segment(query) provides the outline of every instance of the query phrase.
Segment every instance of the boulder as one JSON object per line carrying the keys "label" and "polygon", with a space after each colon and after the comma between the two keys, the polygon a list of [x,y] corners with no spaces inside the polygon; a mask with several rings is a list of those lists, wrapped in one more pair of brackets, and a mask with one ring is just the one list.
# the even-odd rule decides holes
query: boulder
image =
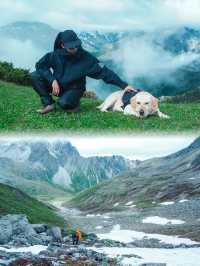
{"label": "boulder", "polygon": [[5,215],[7,216],[3,216],[0,220],[0,244],[6,244],[13,240],[17,237],[18,238],[19,237],[23,239],[25,238],[26,239],[32,236],[34,236],[37,234],[36,233],[31,224],[30,225],[25,215]]}
{"label": "boulder", "polygon": [[[34,225],[34,226],[29,223],[27,217],[24,215],[5,215],[7,216],[3,216],[0,220],[0,244],[2,245],[9,244],[15,246],[19,246],[40,245],[46,245],[51,241],[52,241],[53,236],[49,236],[48,237],[46,233],[37,233],[46,230],[47,226],[45,225]],[[53,234],[54,238],[59,239],[61,234],[60,230],[61,229],[56,227],[56,229],[53,229]]]}
{"label": "boulder", "polygon": [[63,238],[63,242],[71,243],[72,241],[72,237],[70,236],[66,236],[64,237]]}
{"label": "boulder", "polygon": [[47,230],[47,235],[52,237],[52,240],[55,242],[62,242],[62,238],[61,229],[59,227],[55,226]]}
{"label": "boulder", "polygon": [[0,244],[6,244],[11,240],[12,236],[12,224],[6,219],[2,219],[4,218],[0,219]]}
{"label": "boulder", "polygon": [[44,224],[32,224],[33,229],[37,232],[35,233],[40,233],[38,234],[46,232],[48,228],[48,225]]}

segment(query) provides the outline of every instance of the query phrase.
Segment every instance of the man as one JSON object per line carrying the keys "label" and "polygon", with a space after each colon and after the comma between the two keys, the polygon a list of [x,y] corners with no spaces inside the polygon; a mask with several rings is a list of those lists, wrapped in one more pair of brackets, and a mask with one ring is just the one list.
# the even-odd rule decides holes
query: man
{"label": "man", "polygon": [[73,245],[78,245],[79,242],[82,238],[82,234],[80,229],[78,227],[75,233],[74,231],[72,234],[72,241]]}
{"label": "man", "polygon": [[48,53],[36,63],[36,71],[32,73],[33,87],[40,97],[43,105],[42,109],[38,110],[39,113],[44,114],[51,112],[55,109],[54,101],[52,95],[59,97],[58,104],[63,110],[70,111],[76,111],[79,109],[80,99],[86,89],[86,76],[96,79],[101,79],[106,83],[115,85],[127,91],[134,91],[134,88],[130,86],[119,78],[117,74],[105,66],[101,66],[99,60],[82,48],[81,41],[77,36],[75,32],[71,30],[67,30],[58,34],[55,44],[53,52]]}

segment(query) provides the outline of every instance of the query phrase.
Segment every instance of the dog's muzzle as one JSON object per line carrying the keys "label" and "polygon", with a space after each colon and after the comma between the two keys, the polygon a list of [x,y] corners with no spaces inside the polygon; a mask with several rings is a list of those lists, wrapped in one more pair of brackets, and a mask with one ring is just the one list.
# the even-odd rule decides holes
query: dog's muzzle
{"label": "dog's muzzle", "polygon": [[143,117],[145,113],[143,110],[139,110],[141,111],[139,113],[141,117]]}

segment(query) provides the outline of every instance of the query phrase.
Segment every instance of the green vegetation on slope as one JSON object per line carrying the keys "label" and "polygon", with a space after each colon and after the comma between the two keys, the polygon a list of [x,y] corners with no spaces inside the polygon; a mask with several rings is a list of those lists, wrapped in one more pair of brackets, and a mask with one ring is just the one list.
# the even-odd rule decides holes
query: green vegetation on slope
{"label": "green vegetation on slope", "polygon": [[13,214],[25,214],[31,223],[45,223],[49,224],[56,225],[63,227],[65,223],[63,219],[64,218],[62,218],[56,214],[56,209],[55,211],[53,207],[50,207],[39,201],[27,195],[19,190],[7,185],[0,183],[0,215]]}
{"label": "green vegetation on slope", "polygon": [[1,132],[18,132],[25,131],[38,132],[51,132],[66,131],[94,133],[119,132],[162,132],[166,133],[171,132],[177,133],[180,132],[197,131],[200,127],[200,105],[197,103],[174,104],[176,103],[160,103],[160,110],[169,115],[172,118],[170,120],[160,119],[157,117],[150,117],[146,119],[140,119],[130,116],[125,116],[121,113],[112,113],[114,112],[102,113],[95,108],[101,102],[96,100],[83,98],[81,104],[81,112],[70,114],[58,109],[57,111],[44,116],[36,113],[36,111],[40,106],[40,100],[32,88],[26,87],[4,82],[0,82],[0,111],[1,115],[0,118]]}
{"label": "green vegetation on slope", "polygon": [[18,177],[14,180],[6,180],[6,184],[10,185],[18,189],[19,189],[30,196],[38,199],[44,202],[48,202],[50,200],[52,201],[58,198],[70,198],[72,193],[65,190],[59,186],[40,180],[30,180],[16,176]]}
{"label": "green vegetation on slope", "polygon": [[4,62],[0,62],[0,79],[5,81],[12,82],[17,83],[15,84],[26,85],[31,85],[31,76],[29,70],[21,69],[23,68],[18,68],[14,67],[12,63]]}
{"label": "green vegetation on slope", "polygon": [[175,96],[171,96],[169,100],[167,100],[167,102],[176,103],[200,103],[200,88],[196,88],[198,89],[194,89],[181,94]]}
{"label": "green vegetation on slope", "polygon": [[[152,207],[152,203],[155,199],[155,195],[160,191],[162,191],[162,187],[169,183],[172,178],[172,175],[164,173],[161,175],[152,175],[141,176],[134,172],[125,173],[110,180],[105,181],[92,188],[88,189],[76,194],[75,196],[65,203],[65,207],[75,207],[80,209],[84,211],[92,211],[90,212],[99,211],[110,211],[114,209],[116,211],[122,210],[126,207],[126,203],[130,201],[134,201],[138,208],[142,209]],[[114,205],[116,202],[120,203],[115,207]]]}

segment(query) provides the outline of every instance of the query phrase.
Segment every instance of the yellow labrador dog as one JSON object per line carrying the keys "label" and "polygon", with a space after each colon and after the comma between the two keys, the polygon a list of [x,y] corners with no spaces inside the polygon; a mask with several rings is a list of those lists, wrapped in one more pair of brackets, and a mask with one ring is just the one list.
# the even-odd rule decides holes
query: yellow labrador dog
{"label": "yellow labrador dog", "polygon": [[144,118],[151,115],[156,115],[161,118],[169,118],[169,116],[163,113],[159,110],[158,103],[158,99],[149,93],[145,91],[131,92],[121,91],[121,90],[113,93],[109,95],[101,105],[97,107],[100,111],[105,112],[109,111],[108,110],[108,109],[112,109],[112,111],[118,111],[122,112],[126,115],[133,115],[139,118]]}

